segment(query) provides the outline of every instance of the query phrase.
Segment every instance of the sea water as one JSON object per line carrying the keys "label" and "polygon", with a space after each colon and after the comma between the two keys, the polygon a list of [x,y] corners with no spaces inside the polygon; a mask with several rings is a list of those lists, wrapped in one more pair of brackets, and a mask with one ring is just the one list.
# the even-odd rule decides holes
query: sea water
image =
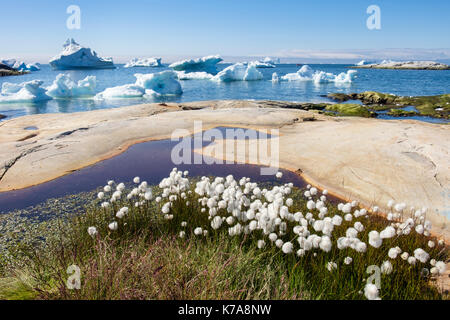
{"label": "sea water", "polygon": [[[133,99],[97,100],[90,98],[57,99],[35,103],[7,103],[0,104],[0,113],[10,118],[31,114],[50,113],[68,113],[119,107],[151,102],[185,102],[205,100],[239,99],[252,100],[278,100],[300,102],[331,102],[324,95],[335,92],[346,93],[373,91],[409,96],[446,94],[450,92],[450,70],[439,71],[413,70],[357,69],[357,78],[351,83],[344,84],[330,83],[322,83],[316,84],[311,81],[281,81],[275,84],[271,81],[274,71],[280,76],[298,71],[301,66],[293,64],[281,64],[273,68],[263,68],[257,69],[264,74],[264,79],[259,81],[251,81],[219,82],[208,80],[180,80],[184,94],[177,96],[148,99],[139,98]],[[55,71],[48,65],[42,65],[41,70],[23,76],[7,77],[0,78],[0,87],[4,82],[20,83],[32,80],[42,80],[45,87],[50,86],[58,74],[63,73],[69,74],[72,79],[78,81],[90,75],[95,76],[97,80],[96,93],[111,87],[135,83],[134,73],[153,73],[168,70],[167,64],[162,67],[125,68],[120,64],[116,69],[98,70]],[[322,71],[338,74],[342,72],[347,72],[353,65],[331,64],[311,64],[310,67],[318,71]],[[218,64],[218,71],[222,70],[231,64]]]}

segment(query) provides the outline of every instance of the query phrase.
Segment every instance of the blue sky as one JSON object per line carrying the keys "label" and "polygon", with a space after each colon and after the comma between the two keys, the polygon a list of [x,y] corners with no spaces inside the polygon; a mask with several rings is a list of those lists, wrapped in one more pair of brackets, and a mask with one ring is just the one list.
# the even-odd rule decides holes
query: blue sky
{"label": "blue sky", "polygon": [[[81,44],[93,48],[102,56],[112,56],[119,62],[135,56],[161,56],[171,60],[181,57],[221,54],[226,57],[251,56],[277,56],[302,61],[312,60],[325,61],[352,61],[364,57],[372,58],[450,59],[450,20],[448,16],[450,9],[450,1],[442,0],[388,0],[357,0],[317,0],[313,1],[289,0],[130,0],[123,1],[103,0],[0,0],[1,16],[0,29],[5,36],[0,49],[0,57],[16,57],[28,60],[33,59],[44,62],[59,52],[66,38],[72,37]],[[74,4],[81,8],[81,30],[70,30],[66,28],[67,7]],[[381,30],[370,30],[366,27],[367,7],[374,4],[381,8]]]}

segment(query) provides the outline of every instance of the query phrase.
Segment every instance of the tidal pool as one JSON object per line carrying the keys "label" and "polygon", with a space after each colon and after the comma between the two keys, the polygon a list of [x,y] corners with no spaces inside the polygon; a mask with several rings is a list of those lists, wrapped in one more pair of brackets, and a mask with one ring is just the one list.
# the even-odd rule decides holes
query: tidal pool
{"label": "tidal pool", "polygon": [[[135,144],[121,154],[48,182],[24,189],[0,193],[0,213],[6,213],[14,210],[27,208],[44,202],[48,199],[59,198],[80,193],[92,191],[104,186],[108,180],[129,183],[134,177],[139,176],[142,181],[147,181],[151,185],[156,185],[169,174],[172,168],[176,167],[180,170],[189,170],[189,177],[204,176],[226,176],[232,174],[235,178],[248,177],[253,181],[282,184],[292,182],[296,187],[303,188],[308,184],[298,175],[291,171],[280,169],[283,174],[282,178],[278,179],[274,176],[266,176],[259,174],[262,166],[247,164],[206,164],[203,159],[202,164],[188,164],[174,165],[171,159],[172,148],[180,142],[168,140],[160,140]],[[260,133],[252,129],[218,127],[217,129],[225,136],[227,130],[237,129],[244,130],[247,135],[244,139],[252,139],[255,135],[261,138]],[[214,142],[202,140],[202,147]],[[195,154],[191,150],[191,160]],[[210,129],[202,134],[211,133]],[[190,137],[198,137],[200,133]],[[268,134],[266,138],[272,138]]]}

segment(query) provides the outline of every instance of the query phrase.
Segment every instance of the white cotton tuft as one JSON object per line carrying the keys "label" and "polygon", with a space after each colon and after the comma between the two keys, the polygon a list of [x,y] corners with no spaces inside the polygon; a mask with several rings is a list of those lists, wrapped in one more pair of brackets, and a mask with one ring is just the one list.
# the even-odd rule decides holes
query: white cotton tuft
{"label": "white cotton tuft", "polygon": [[364,293],[365,297],[369,300],[380,300],[379,296],[379,292],[377,287],[376,286],[376,285],[368,283],[365,287],[364,289]]}
{"label": "white cotton tuft", "polygon": [[108,227],[110,230],[115,231],[118,229],[118,224],[117,222],[113,222],[109,224]]}
{"label": "white cotton tuft", "polygon": [[429,259],[429,254],[422,249],[420,248],[416,248],[418,249],[414,250],[414,257],[418,260],[423,263],[426,263]]}
{"label": "white cotton tuft", "polygon": [[201,227],[198,227],[194,229],[194,234],[198,236],[202,235],[203,233],[203,231]]}
{"label": "white cotton tuft", "polygon": [[88,229],[88,233],[91,237],[95,237],[98,233],[97,229],[95,228],[97,227],[89,227]]}
{"label": "white cotton tuft", "polygon": [[382,265],[381,266],[381,271],[383,274],[387,274],[387,275],[391,273],[393,271],[393,267],[390,261],[384,261]]}

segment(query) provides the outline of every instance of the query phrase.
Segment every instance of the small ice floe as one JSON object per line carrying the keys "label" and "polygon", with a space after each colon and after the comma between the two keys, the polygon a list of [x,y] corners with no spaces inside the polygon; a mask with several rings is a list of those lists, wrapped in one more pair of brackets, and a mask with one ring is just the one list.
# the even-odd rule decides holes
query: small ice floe
{"label": "small ice floe", "polygon": [[49,100],[52,98],[46,94],[46,90],[40,86],[44,85],[42,80],[33,80],[32,81],[24,82],[20,84],[16,84],[5,82],[2,86],[0,94],[0,103],[5,103],[28,102],[35,102]]}
{"label": "small ice floe", "polygon": [[279,77],[277,73],[275,71],[272,75],[272,82],[279,82]]}
{"label": "small ice floe", "polygon": [[350,70],[346,72],[339,73],[341,74],[336,75],[332,73],[328,73],[323,71],[317,71],[313,70],[310,66],[304,65],[295,73],[290,73],[285,75],[281,77],[281,80],[286,81],[312,81],[315,83],[325,83],[329,82],[340,83],[351,83],[356,76],[357,72],[356,70]]}
{"label": "small ice floe", "polygon": [[115,68],[112,58],[103,58],[98,56],[97,53],[89,48],[83,47],[74,41],[74,39],[68,39],[63,46],[63,51],[58,55],[51,59],[49,63],[53,69],[59,70],[82,69],[108,69]]}
{"label": "small ice floe", "polygon": [[161,67],[162,65],[161,60],[163,59],[159,58],[153,57],[151,58],[144,58],[140,59],[138,58],[134,58],[124,65],[124,68],[139,67]]}
{"label": "small ice floe", "polygon": [[[268,57],[267,56],[264,60],[260,61],[260,60],[252,62],[256,67],[257,68],[275,68],[276,66],[275,67],[276,62],[272,59]],[[278,58],[277,63],[279,63],[279,59]]]}
{"label": "small ice floe", "polygon": [[193,72],[203,71],[213,73],[217,72],[216,65],[223,60],[219,55],[215,55],[211,56],[208,56],[196,59],[191,59],[179,61],[171,64],[169,67],[176,71],[180,71]]}
{"label": "small ice floe", "polygon": [[69,98],[76,97],[93,96],[95,95],[96,81],[96,76],[88,76],[84,79],[77,82],[71,79],[70,75],[63,74],[59,74],[56,78],[52,85],[47,88],[47,95],[48,95],[54,98]]}
{"label": "small ice floe", "polygon": [[263,74],[259,71],[258,71],[255,63],[243,64],[245,63],[237,63],[226,68],[213,77],[212,80],[217,81],[223,82],[238,81],[254,81],[263,79]]}
{"label": "small ice floe", "polygon": [[212,74],[205,72],[190,72],[186,73],[185,71],[177,71],[176,73],[178,77],[179,80],[209,80],[213,78],[214,77]]}

